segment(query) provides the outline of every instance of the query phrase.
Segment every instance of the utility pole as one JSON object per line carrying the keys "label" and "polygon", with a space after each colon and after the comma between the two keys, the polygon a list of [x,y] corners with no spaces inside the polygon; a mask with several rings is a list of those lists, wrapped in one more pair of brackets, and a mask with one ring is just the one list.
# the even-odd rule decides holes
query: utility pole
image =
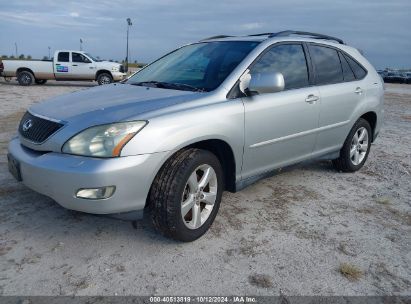
{"label": "utility pole", "polygon": [[15,44],[15,52],[16,56],[14,57],[18,58],[18,49],[16,41]]}
{"label": "utility pole", "polygon": [[48,46],[48,58],[51,59],[51,53],[50,52],[51,48],[52,47]]}
{"label": "utility pole", "polygon": [[132,23],[130,18],[128,18],[126,19],[127,23],[127,39],[126,56],[126,60],[125,65],[126,63],[125,70],[127,73],[128,71],[128,61],[129,57],[128,59],[129,53],[129,29],[131,25],[132,27]]}

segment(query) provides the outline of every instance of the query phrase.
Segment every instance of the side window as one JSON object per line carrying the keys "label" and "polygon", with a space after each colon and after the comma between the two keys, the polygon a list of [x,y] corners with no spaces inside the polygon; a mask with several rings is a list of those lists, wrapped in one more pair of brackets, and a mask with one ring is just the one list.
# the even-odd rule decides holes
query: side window
{"label": "side window", "polygon": [[72,62],[78,62],[82,63],[90,61],[85,57],[85,56],[79,53],[72,52]]}
{"label": "side window", "polygon": [[365,69],[351,58],[349,56],[345,56],[354,73],[356,78],[359,79],[360,79],[364,78],[367,73]]}
{"label": "side window", "polygon": [[315,65],[316,77],[316,83],[320,85],[334,83],[343,82],[343,76],[341,64],[338,55],[337,51],[331,48],[314,45],[309,45],[310,54],[313,59]]}
{"label": "side window", "polygon": [[285,89],[293,89],[309,86],[308,69],[303,46],[299,44],[284,44],[282,45],[274,46],[259,59],[250,69],[251,74],[256,73],[278,72],[283,74],[285,82]]}
{"label": "side window", "polygon": [[354,74],[350,66],[342,53],[339,52],[339,56],[340,58],[343,71],[344,82],[345,81],[352,81],[356,79]]}
{"label": "side window", "polygon": [[69,62],[69,52],[59,52],[58,57],[58,62]]}

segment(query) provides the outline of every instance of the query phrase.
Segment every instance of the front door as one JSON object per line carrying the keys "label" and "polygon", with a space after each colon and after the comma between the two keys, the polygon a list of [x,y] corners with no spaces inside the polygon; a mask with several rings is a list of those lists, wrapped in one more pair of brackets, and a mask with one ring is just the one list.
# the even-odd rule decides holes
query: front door
{"label": "front door", "polygon": [[95,73],[94,64],[89,58],[84,55],[80,53],[72,52],[72,60],[71,64],[72,70],[72,77],[76,79],[83,79],[94,80],[95,78]]}
{"label": "front door", "polygon": [[250,67],[250,74],[256,73],[279,72],[283,74],[285,81],[285,89],[281,92],[257,95],[243,98],[245,110],[245,141],[242,178],[246,179],[307,158],[312,154],[315,144],[316,136],[315,132],[318,125],[320,106],[318,89],[310,86],[309,70],[303,45],[298,43],[276,44],[267,51]]}

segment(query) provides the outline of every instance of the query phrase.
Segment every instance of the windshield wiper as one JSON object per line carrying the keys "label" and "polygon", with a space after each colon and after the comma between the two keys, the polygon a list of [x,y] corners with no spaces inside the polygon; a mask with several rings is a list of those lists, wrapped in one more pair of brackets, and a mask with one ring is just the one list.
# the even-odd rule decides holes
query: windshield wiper
{"label": "windshield wiper", "polygon": [[180,83],[167,83],[167,85],[169,85],[180,88],[184,88],[197,92],[205,92],[208,91],[204,88],[198,88],[194,86],[186,84]]}
{"label": "windshield wiper", "polygon": [[179,83],[174,83],[155,81],[142,81],[144,82],[140,82],[130,83],[133,85],[143,86],[148,85],[154,85],[155,87],[162,88],[166,88],[187,90],[198,92],[206,92],[207,90],[203,88],[198,88],[191,85]]}
{"label": "windshield wiper", "polygon": [[162,88],[164,87],[162,82],[154,81],[144,81],[142,82],[138,82],[130,83],[131,85],[144,86],[148,85],[149,86],[154,85],[154,87],[158,87]]}

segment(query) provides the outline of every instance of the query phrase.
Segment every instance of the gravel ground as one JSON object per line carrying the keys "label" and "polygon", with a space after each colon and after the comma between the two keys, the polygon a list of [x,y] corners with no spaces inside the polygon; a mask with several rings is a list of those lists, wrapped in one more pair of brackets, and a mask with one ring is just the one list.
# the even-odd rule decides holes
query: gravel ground
{"label": "gravel ground", "polygon": [[235,194],[225,193],[219,214],[210,231],[198,241],[186,244],[168,240],[157,234],[147,220],[130,222],[80,213],[64,209],[48,198],[32,191],[15,181],[7,171],[6,154],[7,142],[15,132],[18,121],[28,106],[49,97],[86,88],[94,83],[61,83],[51,82],[43,86],[21,87],[13,83],[0,83],[0,295],[223,295],[411,295],[411,89],[411,85],[388,85],[386,92],[386,122],[365,166],[361,171],[354,174],[336,173],[329,162],[310,162],[284,169],[273,177],[262,181]]}

